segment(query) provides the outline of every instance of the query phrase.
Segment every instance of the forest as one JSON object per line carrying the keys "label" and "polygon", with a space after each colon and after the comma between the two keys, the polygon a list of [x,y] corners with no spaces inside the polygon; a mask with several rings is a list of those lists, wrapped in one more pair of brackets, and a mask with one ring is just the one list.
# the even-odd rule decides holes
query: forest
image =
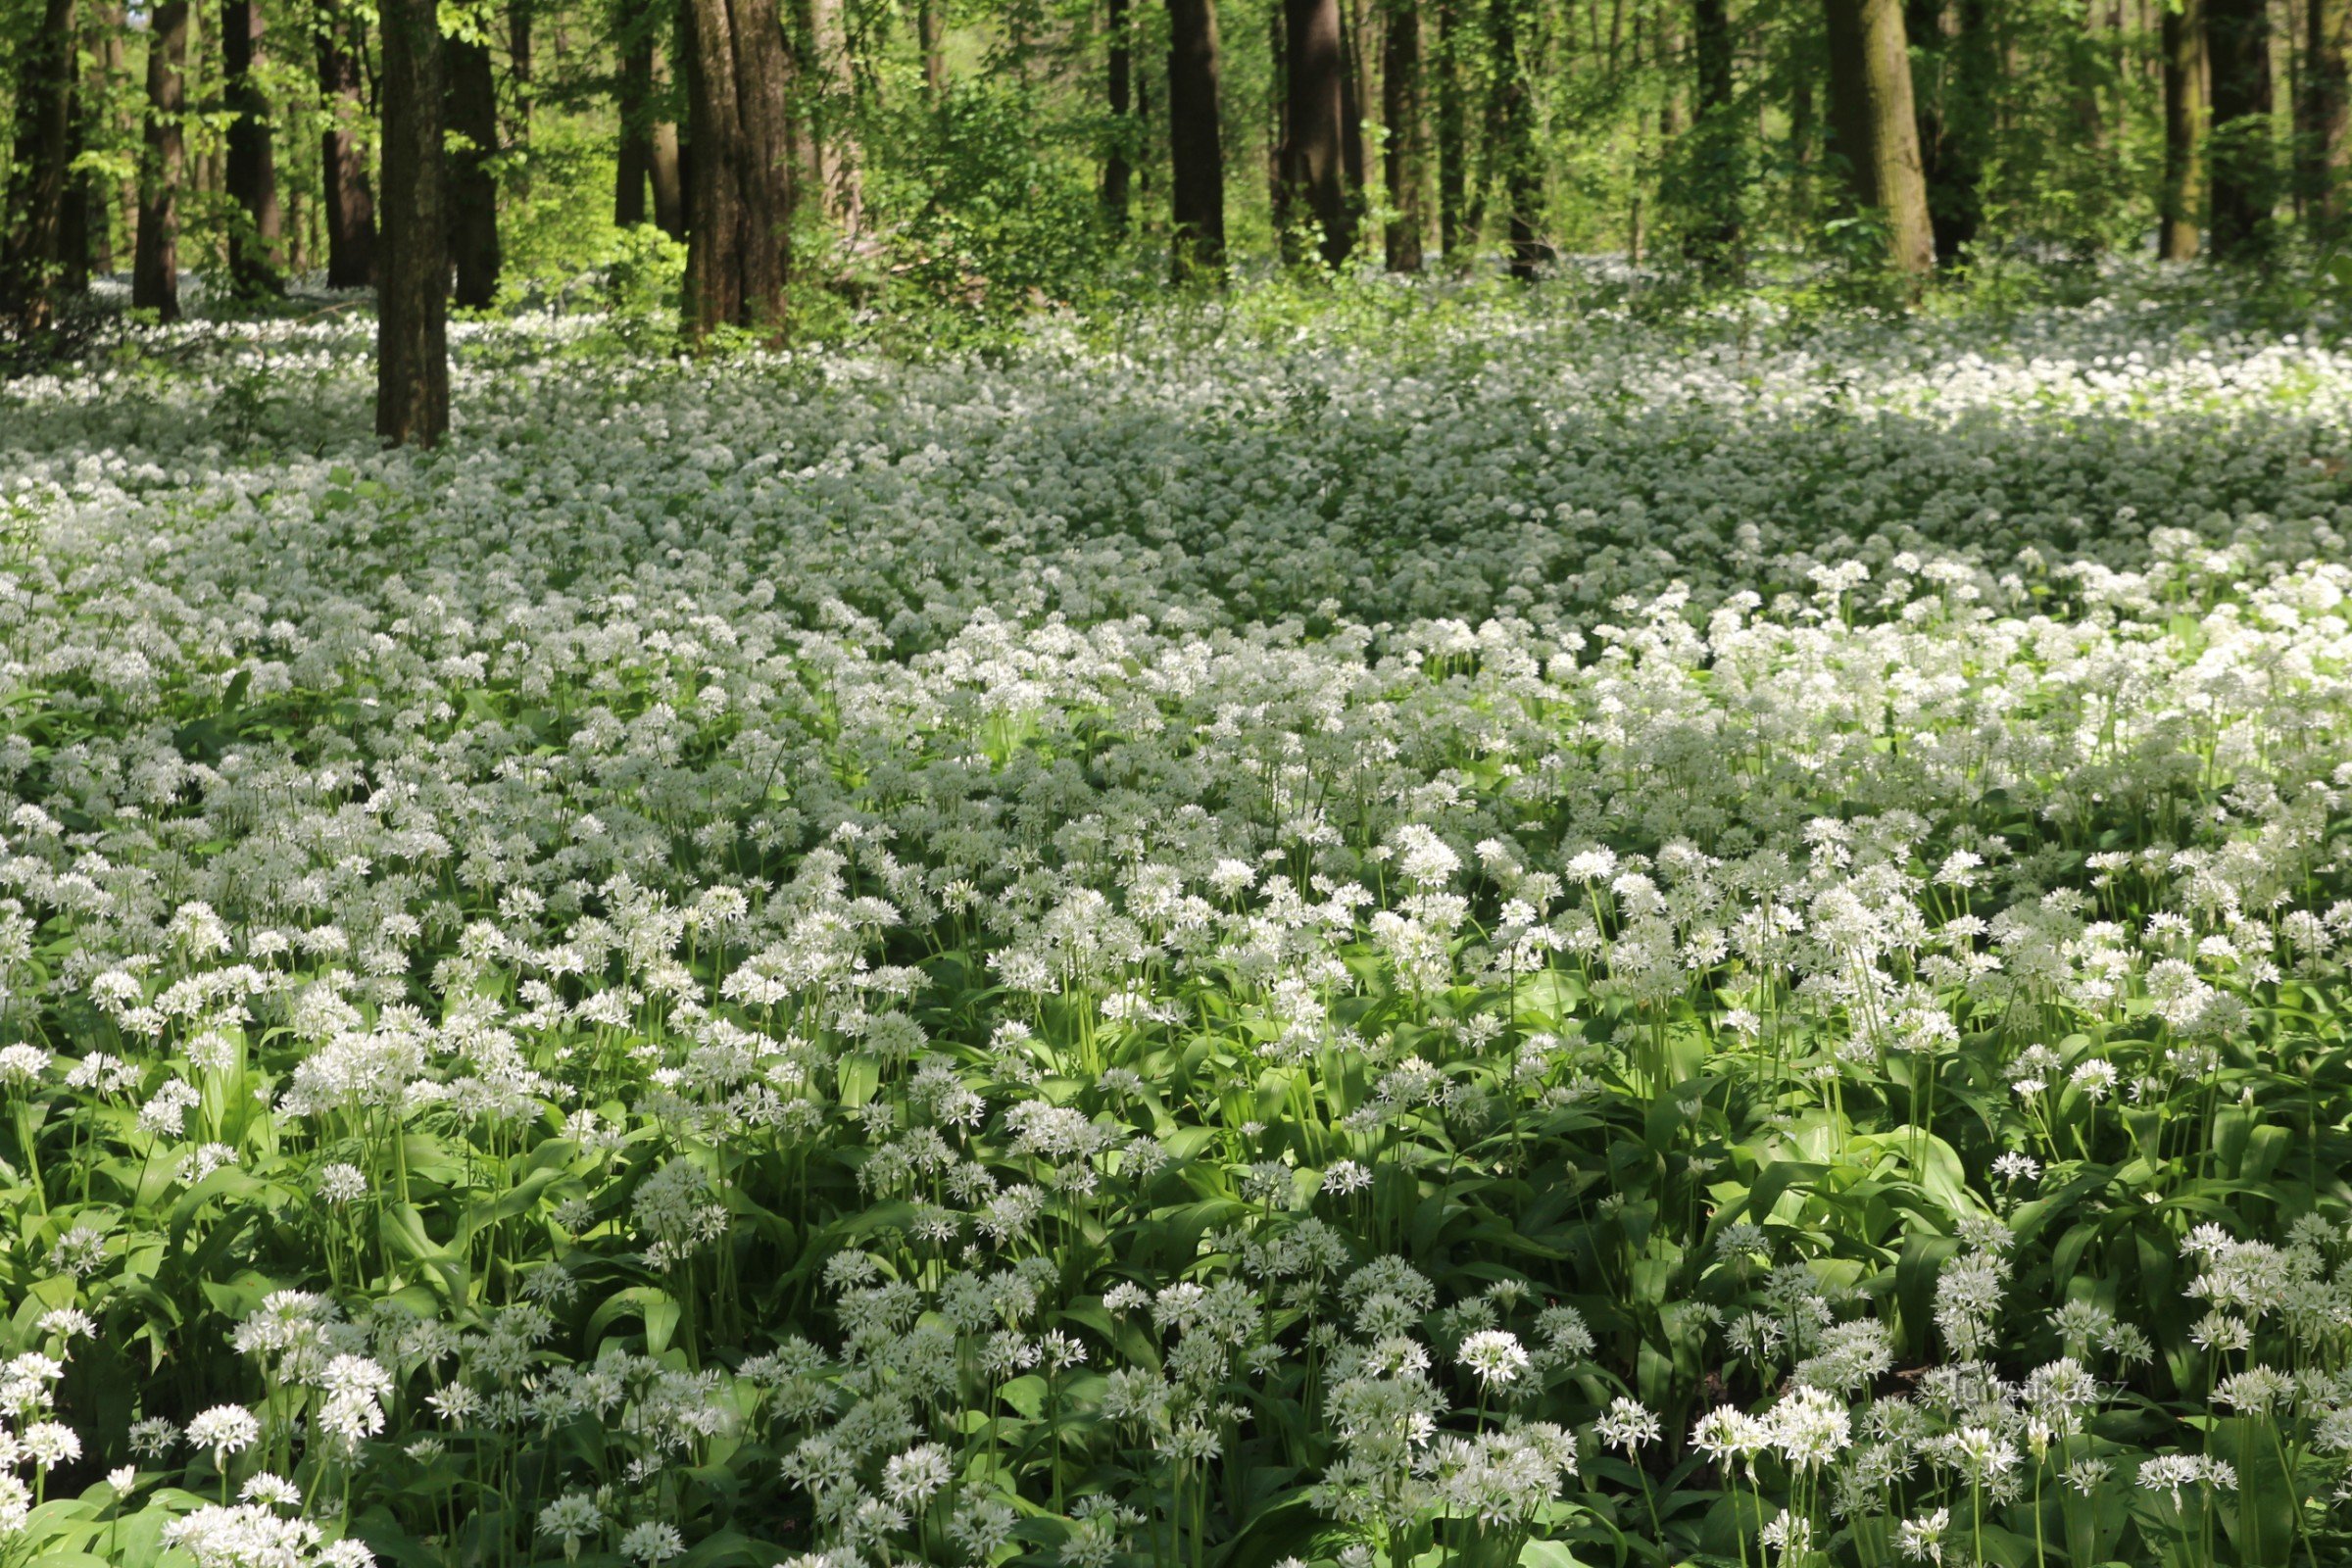
{"label": "forest", "polygon": [[0,1568],[2340,1568],[2352,1553],[2352,225],[2344,0],[0,0]]}

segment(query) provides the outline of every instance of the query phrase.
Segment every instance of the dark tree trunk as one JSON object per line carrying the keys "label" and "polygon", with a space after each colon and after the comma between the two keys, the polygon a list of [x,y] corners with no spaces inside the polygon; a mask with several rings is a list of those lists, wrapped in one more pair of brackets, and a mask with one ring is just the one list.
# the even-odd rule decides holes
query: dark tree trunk
{"label": "dark tree trunk", "polygon": [[320,96],[327,122],[321,132],[322,190],[328,258],[327,282],[333,288],[366,287],[374,281],[374,214],[368,160],[360,144],[356,129],[367,113],[360,65],[363,24],[350,14],[331,14],[321,19],[318,39]]}
{"label": "dark tree trunk", "polygon": [[1289,104],[1287,20],[1283,5],[1269,7],[1268,18],[1270,131],[1267,149],[1266,173],[1271,220],[1286,260],[1295,260],[1293,238],[1295,215],[1292,189],[1285,174],[1289,144],[1290,108]]}
{"label": "dark tree trunk", "polygon": [[497,181],[491,163],[498,151],[495,86],[487,45],[451,38],[444,43],[447,88],[447,130],[452,133],[448,164],[449,242],[456,268],[455,302],[466,309],[485,309],[494,304],[501,267],[501,250],[497,220]]}
{"label": "dark tree trunk", "polygon": [[2165,167],[2160,202],[2159,256],[2165,260],[2187,261],[2199,254],[2206,191],[2204,161],[2207,110],[2204,0],[2182,0],[2179,7],[2165,6],[2161,24],[2165,119]]}
{"label": "dark tree trunk", "polygon": [[1898,0],[1824,0],[1832,68],[1832,125],[1838,152],[1846,161],[1857,205],[1876,211],[1886,228],[1889,263],[1901,273],[1917,276],[1934,269],[1935,249],[1919,148],[1906,28]]}
{"label": "dark tree trunk", "polygon": [[2273,105],[2269,14],[2266,0],[2207,0],[2206,15],[2212,122],[2210,163],[2210,217],[2214,254],[2221,259],[2246,259],[2268,249],[2277,185],[2271,127]]}
{"label": "dark tree trunk", "polygon": [[1364,128],[1364,101],[1369,87],[1361,55],[1363,24],[1355,0],[1350,0],[1341,11],[1343,66],[1342,120],[1341,151],[1342,155],[1343,198],[1349,217],[1351,236],[1357,215],[1363,212],[1367,162]]}
{"label": "dark tree trunk", "polygon": [[1441,250],[1448,266],[1458,269],[1467,261],[1466,252],[1475,251],[1478,235],[1464,232],[1467,180],[1466,108],[1460,58],[1461,0],[1438,0],[1438,75],[1436,122]]}
{"label": "dark tree trunk", "polygon": [[687,238],[683,155],[677,126],[673,122],[656,122],[653,127],[649,172],[654,203],[654,221],[673,241]]}
{"label": "dark tree trunk", "polygon": [[1427,134],[1423,80],[1423,44],[1418,0],[1390,0],[1382,72],[1383,118],[1387,138],[1384,161],[1388,203],[1394,214],[1385,233],[1385,262],[1391,271],[1415,274],[1423,270],[1427,216]]}
{"label": "dark tree trunk", "polygon": [[26,333],[45,328],[54,318],[62,272],[74,124],[75,26],[74,0],[45,0],[39,33],[26,41],[15,89],[16,121],[5,211],[6,234],[0,237],[0,312]]}
{"label": "dark tree trunk", "polygon": [[1282,179],[1295,213],[1318,225],[1321,260],[1334,268],[1345,262],[1353,247],[1352,216],[1347,199],[1344,144],[1346,101],[1346,68],[1338,0],[1284,0],[1287,83]]}
{"label": "dark tree trunk", "polygon": [[235,208],[229,238],[229,271],[232,285],[240,294],[257,295],[281,291],[283,222],[277,188],[270,104],[253,70],[266,27],[259,0],[223,0],[220,16],[224,106],[233,116],[226,138],[225,188]]}
{"label": "dark tree trunk", "polygon": [[190,12],[188,0],[162,0],[151,17],[147,73],[148,111],[144,122],[139,208],[134,245],[132,299],[133,307],[155,311],[165,322],[180,318],[177,283],[178,202],[184,164],[184,144],[180,118],[185,109],[185,69]]}
{"label": "dark tree trunk", "polygon": [[443,149],[444,69],[436,0],[378,0],[381,23],[383,122],[380,175],[386,220],[381,239],[376,432],[390,444],[436,445],[449,424],[447,190]]}
{"label": "dark tree trunk", "polygon": [[1727,0],[1692,0],[1692,40],[1696,110],[1685,174],[1690,184],[1691,220],[1686,247],[1690,260],[1710,275],[1724,276],[1738,271],[1741,245],[1741,199],[1745,183],[1745,160],[1742,155],[1743,133],[1735,97],[1734,46]]}
{"label": "dark tree trunk", "polygon": [[513,88],[514,108],[510,140],[515,147],[527,146],[531,136],[535,77],[534,39],[534,0],[510,0],[507,17],[510,59],[510,79]]}
{"label": "dark tree trunk", "polygon": [[[1974,240],[1982,223],[1982,176],[1991,102],[1998,88],[1993,44],[1984,0],[1906,0],[1906,32],[1913,49],[1916,124],[1936,253],[1939,263],[1954,263]],[[1923,63],[1927,79],[1918,79]]]}
{"label": "dark tree trunk", "polygon": [[686,329],[698,339],[722,326],[745,326],[770,342],[780,342],[786,333],[793,187],[787,71],[781,28],[773,0],[688,0],[691,52],[686,62],[693,156],[688,200],[690,243],[683,313]]}
{"label": "dark tree trunk", "polygon": [[1110,123],[1101,192],[1107,223],[1114,234],[1123,234],[1127,227],[1132,176],[1131,150],[1132,128],[1130,114],[1132,95],[1131,0],[1108,0],[1106,22],[1108,49],[1106,93]]}
{"label": "dark tree trunk", "polygon": [[2346,204],[2343,187],[2348,164],[2352,164],[2352,0],[2304,0],[2306,28],[2303,90],[2298,106],[2297,165],[2299,189],[2315,237],[2331,244],[2344,236]]}
{"label": "dark tree trunk", "polygon": [[1506,210],[1510,276],[1519,281],[1532,281],[1548,251],[1538,236],[1542,184],[1535,153],[1528,76],[1519,56],[1520,20],[1517,0],[1489,0],[1489,49],[1494,77],[1488,112],[1488,138]]}
{"label": "dark tree trunk", "polygon": [[647,189],[653,151],[652,94],[653,73],[653,41],[650,31],[634,37],[623,37],[615,102],[619,123],[615,165],[614,224],[624,228],[647,222]]}
{"label": "dark tree trunk", "polygon": [[1174,268],[1178,278],[1222,279],[1225,268],[1224,175],[1220,116],[1221,65],[1215,0],[1168,0],[1170,26],[1168,114]]}

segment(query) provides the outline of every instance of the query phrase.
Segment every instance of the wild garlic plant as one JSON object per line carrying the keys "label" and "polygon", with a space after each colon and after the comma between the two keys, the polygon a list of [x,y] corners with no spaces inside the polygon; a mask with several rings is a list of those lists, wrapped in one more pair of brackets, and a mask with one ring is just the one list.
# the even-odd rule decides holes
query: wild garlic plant
{"label": "wild garlic plant", "polygon": [[[2342,561],[2352,361],[2306,334],[2229,328],[2230,301],[2125,270],[2096,303],[2005,319],[1651,318],[1566,285],[1510,305],[1432,290],[1278,330],[1252,308],[1047,325],[1005,359],[903,366],[820,351],[676,365],[616,358],[578,322],[465,328],[459,436],[436,456],[374,451],[351,327],[199,323],[145,340],[172,361],[0,387],[0,486],[31,530],[0,568],[0,1552],[200,1568],[565,1563],[1423,1568],[1436,1564],[2330,1564],[2352,1542],[2352,1219],[2343,961],[2352,936],[2352,571]],[[310,445],[262,425],[225,449],[199,416],[219,387],[301,374]]]}

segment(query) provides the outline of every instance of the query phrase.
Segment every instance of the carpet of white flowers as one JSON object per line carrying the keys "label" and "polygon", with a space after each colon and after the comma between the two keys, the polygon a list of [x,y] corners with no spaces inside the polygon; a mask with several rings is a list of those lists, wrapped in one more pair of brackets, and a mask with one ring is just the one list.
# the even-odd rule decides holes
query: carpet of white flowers
{"label": "carpet of white flowers", "polygon": [[707,363],[626,353],[575,321],[466,329],[451,445],[384,456],[368,440],[366,321],[193,325],[74,372],[0,385],[0,1562],[11,1568],[516,1568],[516,1564],[1252,1568],[2310,1564],[2352,1552],[2352,356],[2233,317],[2227,297],[2124,276],[2095,304],[1903,320],[1764,308],[1645,321],[1564,283],[1525,304],[1367,296],[1318,315],[1187,309],[1039,326],[1021,346],[911,365],[836,350]]}

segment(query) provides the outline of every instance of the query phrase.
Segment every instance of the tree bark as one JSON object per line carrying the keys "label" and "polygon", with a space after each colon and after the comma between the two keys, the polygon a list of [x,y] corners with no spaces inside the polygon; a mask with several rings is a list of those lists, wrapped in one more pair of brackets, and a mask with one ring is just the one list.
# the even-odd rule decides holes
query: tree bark
{"label": "tree bark", "polygon": [[[1915,64],[1915,117],[1936,253],[1939,262],[1953,263],[1974,240],[1982,223],[1982,178],[1989,107],[1998,85],[1984,0],[1906,0],[1906,29]],[[1926,65],[1926,81],[1917,80],[1918,65]]]}
{"label": "tree bark", "polygon": [[2165,168],[2160,202],[2159,255],[2163,260],[2185,261],[2195,258],[2200,248],[2206,193],[2204,162],[2207,110],[2204,0],[2181,0],[2178,9],[2168,5],[2162,13],[2161,31],[2165,119]]}
{"label": "tree bark", "polygon": [[188,0],[162,0],[151,17],[147,76],[148,108],[144,124],[139,206],[134,244],[132,302],[135,308],[155,311],[163,321],[175,321],[181,317],[177,286],[178,201],[184,167],[184,144],[181,118],[185,112],[187,52],[190,12]]}
{"label": "tree bark", "polygon": [[1391,0],[1382,63],[1383,120],[1387,134],[1384,162],[1388,203],[1394,214],[1385,233],[1385,262],[1391,271],[1415,274],[1423,270],[1427,220],[1427,132],[1424,97],[1422,32],[1418,0]]}
{"label": "tree bark", "polygon": [[863,219],[861,158],[856,123],[857,95],[842,0],[805,0],[816,98],[809,133],[826,213],[849,236],[860,232]]}
{"label": "tree bark", "polygon": [[26,334],[47,327],[54,318],[61,276],[74,139],[75,68],[74,0],[45,0],[39,33],[26,41],[15,89],[16,122],[5,214],[9,229],[0,239],[0,311]]}
{"label": "tree bark", "polygon": [[1353,247],[1352,219],[1346,196],[1344,162],[1345,64],[1338,0],[1284,0],[1287,85],[1282,175],[1295,214],[1317,224],[1319,254],[1333,268],[1343,264]]}
{"label": "tree bark", "polygon": [[265,31],[265,17],[258,0],[223,0],[220,17],[224,107],[234,116],[227,132],[224,182],[235,208],[229,237],[229,274],[235,291],[249,296],[282,291],[283,218],[277,189],[270,107],[253,69]]}
{"label": "tree bark", "polygon": [[613,213],[615,225],[624,228],[647,222],[647,189],[653,155],[652,92],[653,76],[653,41],[650,30],[632,35],[633,30],[646,24],[643,18],[633,22],[623,21],[616,101],[618,123]]}
{"label": "tree bark", "polygon": [[1741,199],[1745,184],[1745,162],[1735,95],[1734,46],[1727,0],[1692,0],[1691,17],[1696,108],[1685,176],[1691,184],[1691,223],[1686,238],[1686,254],[1702,271],[1719,277],[1738,270],[1741,244]]}
{"label": "tree bark", "polygon": [[780,23],[772,0],[688,0],[690,50],[687,61],[692,157],[688,194],[690,246],[684,292],[684,325],[697,340],[726,325],[748,328],[769,342],[780,342],[786,334],[793,192],[787,71]]}
{"label": "tree bark", "polygon": [[1107,223],[1113,235],[1126,233],[1132,177],[1131,149],[1132,54],[1131,45],[1131,0],[1108,0],[1106,16],[1107,51],[1106,98],[1110,122],[1102,182],[1102,199]]}
{"label": "tree bark", "polygon": [[1168,0],[1170,25],[1168,117],[1174,270],[1179,279],[1222,280],[1225,270],[1224,177],[1220,98],[1221,54],[1214,0]]}
{"label": "tree bark", "polygon": [[1900,273],[1919,276],[1934,269],[1935,248],[1919,146],[1906,29],[1898,0],[1824,0],[1831,58],[1832,126],[1838,149],[1846,161],[1856,204],[1876,211],[1886,229],[1888,262]]}
{"label": "tree bark", "polygon": [[2316,238],[2330,244],[2343,237],[2347,205],[2343,188],[2348,165],[2352,165],[2352,0],[2304,0],[2306,29],[2303,91],[2298,106],[2297,167],[2300,192]]}
{"label": "tree bark", "polygon": [[1463,232],[1467,185],[1466,109],[1460,58],[1461,0],[1438,0],[1438,75],[1435,133],[1438,168],[1440,247],[1447,265],[1457,270],[1466,262],[1465,250],[1475,251],[1478,235]]}
{"label": "tree bark", "polygon": [[374,211],[368,156],[361,146],[356,128],[366,114],[360,60],[362,23],[349,14],[329,14],[321,18],[318,37],[318,73],[324,123],[320,136],[322,190],[326,233],[328,285],[337,288],[367,287],[374,281]]}
{"label": "tree bark", "polygon": [[456,269],[455,303],[468,309],[486,309],[495,302],[502,260],[497,219],[497,180],[491,162],[499,151],[495,86],[488,46],[452,37],[444,43],[447,101],[447,130],[463,141],[449,150],[448,167],[449,241]]}
{"label": "tree bark", "polygon": [[2271,217],[2278,191],[2271,127],[2273,105],[2269,14],[2266,0],[2206,0],[2206,24],[2212,122],[2209,179],[2212,243],[2217,259],[2244,259],[2267,249],[2271,238]]}
{"label": "tree bark", "polygon": [[1519,0],[1489,0],[1489,49],[1494,77],[1489,106],[1488,137],[1504,200],[1509,246],[1509,274],[1517,281],[1532,282],[1548,250],[1538,237],[1542,185],[1535,153],[1528,75],[1519,54]]}
{"label": "tree bark", "polygon": [[534,100],[535,67],[534,42],[534,0],[510,0],[507,14],[510,66],[509,74],[513,90],[514,109],[510,141],[517,147],[527,146],[531,135]]}
{"label": "tree bark", "polygon": [[381,177],[386,217],[378,260],[380,266],[376,433],[392,445],[434,446],[445,435],[449,422],[447,190],[443,143],[445,89],[442,41],[435,0],[380,0],[383,108]]}

